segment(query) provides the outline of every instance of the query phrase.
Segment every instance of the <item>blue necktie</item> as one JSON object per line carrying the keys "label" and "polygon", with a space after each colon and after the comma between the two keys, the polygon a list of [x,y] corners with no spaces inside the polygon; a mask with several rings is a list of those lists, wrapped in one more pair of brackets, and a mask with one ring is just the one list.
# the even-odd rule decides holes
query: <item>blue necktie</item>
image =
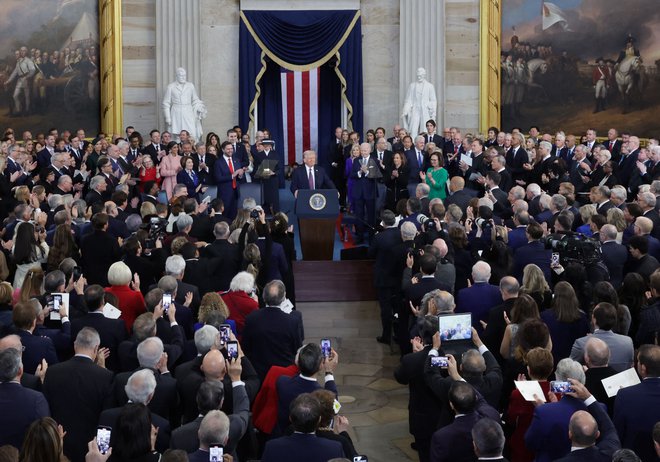
{"label": "blue necktie", "polygon": [[423,161],[422,155],[420,151],[417,151],[418,155],[418,163],[420,168],[422,167]]}

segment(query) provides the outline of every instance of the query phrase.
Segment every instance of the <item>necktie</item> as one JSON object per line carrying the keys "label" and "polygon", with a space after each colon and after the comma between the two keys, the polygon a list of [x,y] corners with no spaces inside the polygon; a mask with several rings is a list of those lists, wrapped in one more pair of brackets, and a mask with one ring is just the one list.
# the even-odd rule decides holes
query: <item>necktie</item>
{"label": "necktie", "polygon": [[383,154],[384,153],[380,152],[379,151],[378,156],[379,161],[381,161],[382,163],[383,159]]}
{"label": "necktie", "polygon": [[455,146],[454,149],[454,154],[456,155],[458,152],[458,148],[459,150],[458,146]]}
{"label": "necktie", "polygon": [[189,176],[194,183],[194,178],[193,173],[194,172],[190,171],[188,172]]}
{"label": "necktie", "polygon": [[615,141],[614,143],[614,141],[610,141],[610,150],[612,150],[614,146]]}
{"label": "necktie", "polygon": [[619,161],[619,165],[623,165],[622,164],[624,161],[626,157],[625,155],[622,155]]}
{"label": "necktie", "polygon": [[[232,157],[228,158],[228,164],[230,172],[232,175],[233,177],[234,169],[233,163],[231,158]],[[236,189],[237,185],[235,177],[232,180],[232,188],[235,189]]]}
{"label": "necktie", "polygon": [[315,189],[314,180],[313,170],[310,167],[308,170],[308,175],[309,189],[311,190]]}
{"label": "necktie", "polygon": [[420,151],[417,151],[417,157],[419,166],[421,169],[423,162],[422,155]]}

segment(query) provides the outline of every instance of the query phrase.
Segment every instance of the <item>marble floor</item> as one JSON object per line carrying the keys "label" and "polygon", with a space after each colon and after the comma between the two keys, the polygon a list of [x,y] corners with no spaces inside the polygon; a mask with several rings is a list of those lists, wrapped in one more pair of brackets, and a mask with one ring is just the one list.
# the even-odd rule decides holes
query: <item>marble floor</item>
{"label": "marble floor", "polygon": [[389,347],[376,342],[375,337],[380,334],[380,320],[377,302],[317,302],[298,304],[297,309],[303,313],[306,342],[319,342],[321,338],[330,338],[339,356],[339,365],[335,376],[342,406],[340,414],[347,416],[351,425],[350,433],[356,448],[360,453],[368,456],[370,462],[393,462],[418,461],[417,453],[410,448],[412,438],[408,431],[408,388],[397,383],[392,375],[399,362],[398,351],[392,352]]}

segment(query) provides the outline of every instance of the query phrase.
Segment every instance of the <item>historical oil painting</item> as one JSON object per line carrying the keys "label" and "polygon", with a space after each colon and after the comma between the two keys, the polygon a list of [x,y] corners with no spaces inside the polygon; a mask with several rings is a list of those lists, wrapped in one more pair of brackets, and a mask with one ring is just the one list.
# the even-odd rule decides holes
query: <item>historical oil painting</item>
{"label": "historical oil painting", "polygon": [[656,1],[638,0],[503,0],[502,14],[501,99],[503,129],[510,130],[515,126],[527,131],[530,125],[538,125],[542,132],[553,133],[560,129],[577,135],[588,128],[595,128],[600,136],[604,136],[609,127],[633,131],[641,137],[658,137],[660,129],[657,122],[660,111],[660,77],[656,69],[660,63],[660,10]]}
{"label": "historical oil painting", "polygon": [[96,133],[100,128],[99,23],[98,0],[2,0],[2,13],[0,17],[0,126],[14,128],[18,134],[25,129],[34,132],[47,131],[56,119],[58,127],[74,130],[82,128],[91,133]]}

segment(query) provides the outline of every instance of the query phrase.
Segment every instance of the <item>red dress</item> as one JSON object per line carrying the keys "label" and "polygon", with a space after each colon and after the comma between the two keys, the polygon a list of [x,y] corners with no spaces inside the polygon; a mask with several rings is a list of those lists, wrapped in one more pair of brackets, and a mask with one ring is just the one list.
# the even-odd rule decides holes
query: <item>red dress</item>
{"label": "red dress", "polygon": [[140,169],[139,174],[140,181],[138,187],[141,193],[144,193],[144,184],[149,181],[155,181],[160,187],[161,179],[157,177],[157,169],[155,166],[147,169]]}
{"label": "red dress", "polygon": [[[510,460],[518,462],[532,462],[534,459],[534,454],[526,448],[525,441],[525,435],[530,425],[533,418],[535,408],[534,403],[525,400],[517,389],[514,389],[510,397],[508,410],[505,415],[507,425],[510,425],[514,430],[507,443],[510,449]],[[540,381],[539,383],[546,399],[550,388],[550,383],[547,381]],[[558,400],[561,395],[557,395]]]}
{"label": "red dress", "polygon": [[245,291],[230,291],[220,295],[230,311],[229,318],[235,321],[239,340],[241,339],[246,317],[252,312],[259,309],[257,300],[252,299]]}
{"label": "red dress", "polygon": [[132,290],[129,286],[113,286],[105,288],[105,292],[112,293],[119,299],[119,306],[117,307],[122,313],[119,319],[123,319],[130,334],[134,321],[138,316],[146,311],[146,305],[142,293],[139,291]]}

